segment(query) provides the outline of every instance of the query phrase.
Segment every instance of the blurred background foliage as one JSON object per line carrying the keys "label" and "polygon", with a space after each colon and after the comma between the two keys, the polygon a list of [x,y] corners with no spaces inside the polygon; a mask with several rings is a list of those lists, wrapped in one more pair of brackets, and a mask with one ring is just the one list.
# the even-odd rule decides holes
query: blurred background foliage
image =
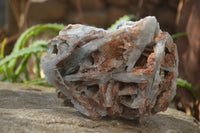
{"label": "blurred background foliage", "polygon": [[[37,84],[48,85],[43,77],[44,77],[40,68],[40,59],[43,53],[47,52],[48,48],[46,45],[49,39],[57,35],[59,31],[65,27],[65,25],[72,23],[80,23],[90,25],[107,29],[109,27],[116,22],[117,18],[124,17],[120,19],[128,20],[130,19],[134,20],[142,18],[149,15],[156,16],[160,24],[161,29],[168,32],[173,35],[174,40],[177,45],[180,59],[179,64],[179,78],[177,80],[178,89],[177,90],[177,94],[174,100],[175,107],[186,112],[186,113],[195,116],[199,121],[200,117],[200,103],[199,105],[200,97],[199,95],[200,91],[200,74],[199,70],[200,66],[200,13],[200,0],[170,0],[166,1],[160,0],[58,0],[0,0],[0,47],[1,51],[0,64],[0,80],[10,82],[22,82],[26,84]],[[61,24],[46,24],[48,23],[63,23]],[[126,14],[133,14],[130,16],[123,16]]]}

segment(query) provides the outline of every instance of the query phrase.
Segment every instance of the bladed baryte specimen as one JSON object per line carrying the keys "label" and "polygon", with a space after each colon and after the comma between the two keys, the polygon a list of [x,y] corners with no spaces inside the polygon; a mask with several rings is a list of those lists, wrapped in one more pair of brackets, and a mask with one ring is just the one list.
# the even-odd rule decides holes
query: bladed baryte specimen
{"label": "bladed baryte specimen", "polygon": [[178,75],[178,60],[177,49],[169,33],[160,31],[159,24],[155,17],[150,16],[136,22],[128,21],[121,22],[115,30],[111,31],[79,24],[69,25],[54,38],[49,42],[50,48],[49,52],[42,60],[42,67],[46,76],[46,80],[60,90],[73,103],[75,108],[83,114],[94,119],[109,115],[107,116],[121,117],[129,119],[139,119],[164,110],[168,107],[176,92],[176,79]]}

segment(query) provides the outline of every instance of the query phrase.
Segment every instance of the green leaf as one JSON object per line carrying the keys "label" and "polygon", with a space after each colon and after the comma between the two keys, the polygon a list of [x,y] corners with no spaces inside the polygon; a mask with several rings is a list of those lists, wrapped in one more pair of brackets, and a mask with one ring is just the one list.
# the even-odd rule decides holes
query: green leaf
{"label": "green leaf", "polygon": [[[61,24],[45,24],[43,25],[37,25],[30,28],[25,31],[18,39],[16,43],[12,52],[13,53],[17,52],[21,49],[24,48],[30,38],[33,37],[37,36],[39,33],[44,32],[47,30],[51,30],[59,32],[60,30],[64,29],[65,26]],[[17,60],[18,59],[15,59],[10,62],[9,63],[9,67],[12,71],[13,70],[16,64]]]}
{"label": "green leaf", "polygon": [[200,95],[194,87],[189,83],[187,83],[189,82],[180,78],[177,78],[177,86],[184,88],[188,93],[192,96],[193,100],[196,100],[196,97],[200,102]]}
{"label": "green leaf", "polygon": [[35,54],[36,62],[35,60],[36,68],[36,74],[38,78],[41,78],[40,71],[40,60],[41,54]]}
{"label": "green leaf", "polygon": [[[40,70],[39,62],[40,63],[39,54],[40,56],[42,52],[46,52],[48,49],[47,45],[47,41],[42,41],[44,40],[34,42],[32,45],[27,48],[25,48],[28,43],[29,39],[33,39],[38,35],[43,32],[45,32],[49,34],[57,35],[59,31],[65,28],[65,26],[61,24],[44,24],[42,25],[37,25],[32,27],[28,29],[23,33],[21,35],[18,39],[14,46],[13,50],[9,56],[6,56],[4,59],[4,44],[1,50],[0,66],[0,73],[3,81],[16,82],[22,82],[22,80],[20,78],[20,74],[22,73],[26,74],[25,75],[26,80],[29,80],[29,73],[28,73],[26,65],[32,54],[33,54],[37,55],[36,59],[37,73],[40,78],[39,72]],[[15,69],[16,65],[17,62],[20,63],[17,68],[18,69]],[[20,57],[20,60],[17,59]]]}
{"label": "green leaf", "polygon": [[[20,74],[24,71],[25,71],[26,67],[26,65],[28,61],[32,54],[33,53],[28,53],[30,54],[25,55],[20,63],[20,64],[15,71],[14,77],[15,76],[14,78],[15,80],[18,79]],[[48,42],[48,41],[43,40],[40,40],[36,41],[32,44],[30,45],[33,46],[42,45],[46,46]]]}
{"label": "green leaf", "polygon": [[24,74],[25,72],[25,77],[26,81],[29,81],[30,80],[28,71],[26,66],[25,65]]}
{"label": "green leaf", "polygon": [[2,41],[1,54],[1,58],[4,58],[4,52],[7,39],[8,38],[4,38],[3,43]]}
{"label": "green leaf", "polygon": [[182,32],[180,33],[174,34],[172,35],[172,39],[175,39],[180,37],[187,36],[187,33],[186,32]]}
{"label": "green leaf", "polygon": [[[14,81],[12,79],[12,73],[8,67],[7,63],[6,62],[3,66],[2,64],[3,72],[5,72],[6,79],[10,82]],[[6,37],[3,41],[1,49],[1,56],[3,60],[4,57],[4,52],[7,39]]]}
{"label": "green leaf", "polygon": [[14,80],[15,78],[15,80],[19,78],[20,74],[26,69],[26,65],[28,61],[31,56],[31,54],[28,54],[24,56],[20,64],[15,71],[14,75],[15,74]]}
{"label": "green leaf", "polygon": [[125,21],[129,21],[133,19],[133,20],[137,20],[136,16],[132,15],[124,15],[124,16],[120,18],[116,21],[115,22],[115,23],[111,25],[108,29],[109,30],[115,30],[120,22]]}
{"label": "green leaf", "polygon": [[54,30],[58,32],[63,29],[64,29],[65,26],[61,24],[45,24],[43,25],[37,25],[32,27],[28,29],[20,36],[15,45],[13,52],[15,52],[24,47],[27,43],[28,39],[30,39],[30,37],[36,36],[40,33],[50,29],[50,30]]}
{"label": "green leaf", "polygon": [[8,62],[19,57],[24,56],[28,54],[30,54],[42,52],[46,52],[48,49],[49,48],[45,45],[37,45],[35,46],[31,46],[27,48],[23,48],[23,49],[17,52],[13,53],[8,56],[7,55],[4,59],[0,60],[0,66],[3,65]]}
{"label": "green leaf", "polygon": [[52,85],[51,85],[43,78],[39,78],[37,79],[33,79],[35,80],[28,81],[23,84],[27,85],[42,85],[52,87]]}

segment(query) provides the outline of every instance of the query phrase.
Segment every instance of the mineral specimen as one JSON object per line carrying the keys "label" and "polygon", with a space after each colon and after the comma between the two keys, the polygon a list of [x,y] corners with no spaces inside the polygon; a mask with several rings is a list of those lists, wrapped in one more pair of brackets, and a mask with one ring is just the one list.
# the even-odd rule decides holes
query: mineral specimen
{"label": "mineral specimen", "polygon": [[42,60],[42,67],[46,76],[46,80],[60,90],[73,103],[75,108],[83,114],[93,119],[102,117],[108,115],[108,116],[121,117],[129,119],[137,119],[146,117],[157,112],[166,110],[170,102],[173,98],[176,92],[176,80],[178,73],[178,58],[176,46],[168,33],[160,30],[159,25],[155,17],[150,17],[150,16],[136,22],[128,21],[121,22],[114,31],[109,31],[102,29],[79,24],[69,25],[56,37],[49,42],[50,48],[49,52]]}

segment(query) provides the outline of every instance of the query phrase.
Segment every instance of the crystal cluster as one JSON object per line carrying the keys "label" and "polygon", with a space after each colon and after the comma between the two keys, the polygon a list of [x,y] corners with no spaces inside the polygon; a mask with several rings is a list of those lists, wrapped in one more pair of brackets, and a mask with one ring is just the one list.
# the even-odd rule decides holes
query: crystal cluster
{"label": "crystal cluster", "polygon": [[155,17],[150,16],[136,22],[126,21],[120,23],[115,30],[111,31],[79,24],[69,25],[54,38],[49,43],[50,48],[47,55],[42,60],[42,67],[46,76],[46,80],[60,90],[73,103],[75,108],[83,114],[94,119],[109,115],[107,116],[121,117],[129,119],[136,119],[146,117],[157,112],[166,110],[174,96],[176,92],[176,80],[178,73],[178,58],[176,46],[171,37],[167,32],[162,32]]}

